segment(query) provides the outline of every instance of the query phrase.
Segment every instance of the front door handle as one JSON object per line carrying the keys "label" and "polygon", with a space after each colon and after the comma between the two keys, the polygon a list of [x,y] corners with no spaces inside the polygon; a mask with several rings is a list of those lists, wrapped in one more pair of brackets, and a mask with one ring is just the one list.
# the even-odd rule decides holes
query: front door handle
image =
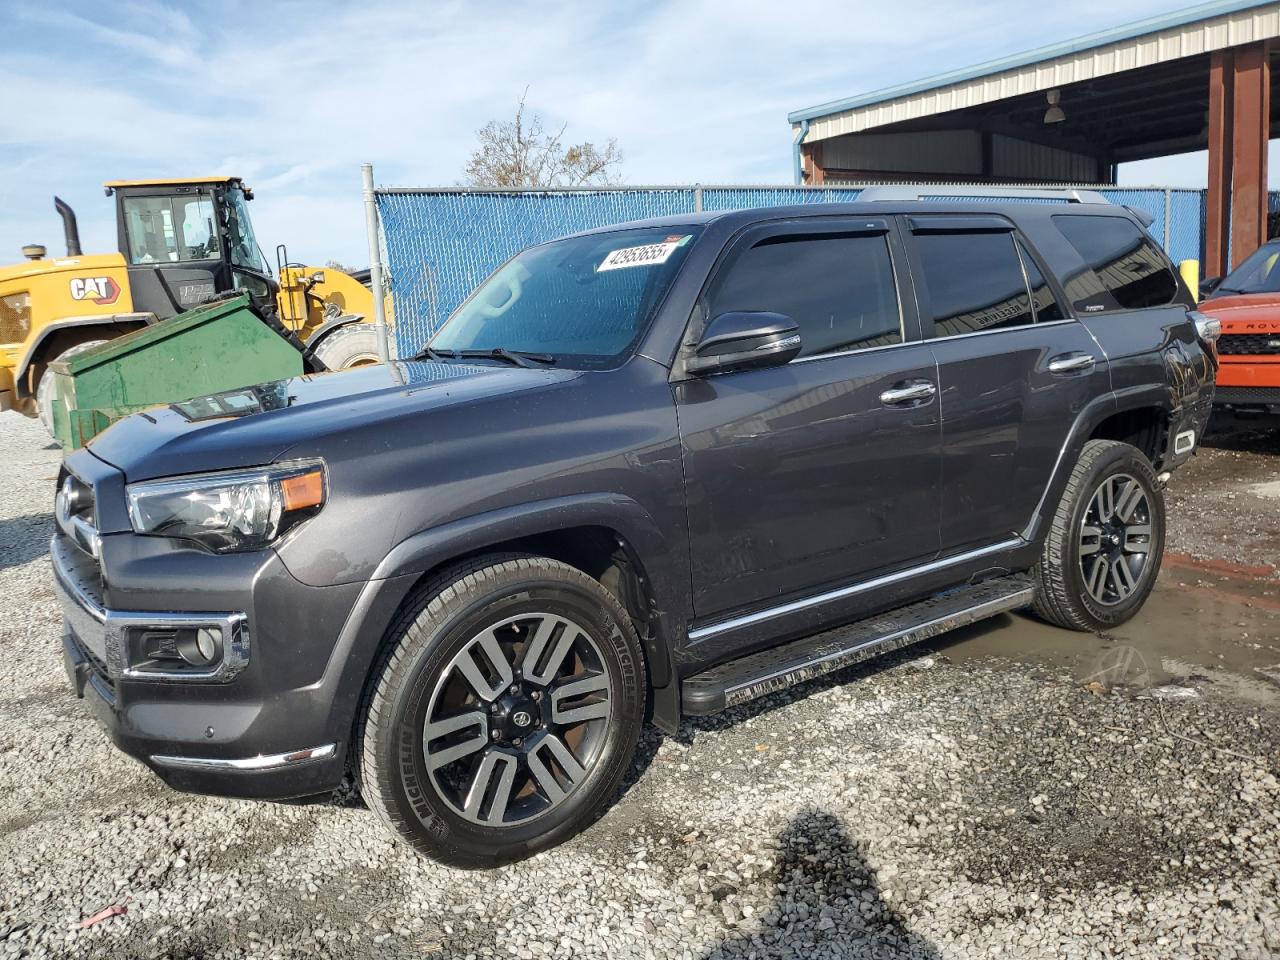
{"label": "front door handle", "polygon": [[1096,358],[1092,355],[1081,353],[1059,355],[1051,360],[1048,365],[1049,372],[1053,374],[1063,374],[1084,371],[1092,368],[1096,363]]}
{"label": "front door handle", "polygon": [[932,382],[920,380],[904,381],[880,393],[880,399],[882,404],[891,406],[913,404],[929,400],[934,397],[937,391],[935,386]]}

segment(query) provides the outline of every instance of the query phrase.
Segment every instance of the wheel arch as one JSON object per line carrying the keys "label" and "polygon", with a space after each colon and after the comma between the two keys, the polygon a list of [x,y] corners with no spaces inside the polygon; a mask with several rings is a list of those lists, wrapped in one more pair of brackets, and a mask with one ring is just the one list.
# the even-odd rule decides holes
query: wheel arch
{"label": "wheel arch", "polygon": [[355,324],[364,322],[364,316],[357,314],[345,314],[326,321],[316,328],[307,338],[304,343],[305,348],[310,351],[316,347],[331,333],[338,329]]}
{"label": "wheel arch", "polygon": [[632,615],[644,650],[655,724],[672,733],[679,724],[679,686],[672,659],[680,595],[665,536],[646,511],[632,499],[618,495],[600,494],[559,498],[492,511],[410,535],[390,551],[360,595],[342,631],[333,655],[343,674],[339,689],[351,692],[354,722],[358,723],[358,703],[390,639],[388,629],[422,585],[450,567],[487,556],[514,552],[545,556],[578,568],[608,589]]}
{"label": "wheel arch", "polygon": [[1095,439],[1111,439],[1132,443],[1145,453],[1157,469],[1175,410],[1166,386],[1151,385],[1112,392],[1097,397],[1080,409],[1061,449],[1047,486],[1029,522],[1020,534],[1024,540],[1039,544],[1076,463],[1087,441]]}
{"label": "wheel arch", "polygon": [[20,401],[34,397],[36,382],[49,358],[78,343],[96,339],[110,339],[143,327],[155,319],[152,314],[120,314],[65,318],[45,324],[27,346],[14,370],[15,393]]}

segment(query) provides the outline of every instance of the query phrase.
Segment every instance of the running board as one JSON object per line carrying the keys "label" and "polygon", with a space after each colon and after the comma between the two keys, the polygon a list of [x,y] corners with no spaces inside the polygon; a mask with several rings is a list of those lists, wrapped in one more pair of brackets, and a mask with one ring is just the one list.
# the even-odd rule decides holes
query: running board
{"label": "running board", "polygon": [[955,589],[865,620],[807,637],[729,662],[685,679],[682,683],[683,714],[705,716],[978,621],[1031,604],[1035,589],[1029,576],[1016,575]]}

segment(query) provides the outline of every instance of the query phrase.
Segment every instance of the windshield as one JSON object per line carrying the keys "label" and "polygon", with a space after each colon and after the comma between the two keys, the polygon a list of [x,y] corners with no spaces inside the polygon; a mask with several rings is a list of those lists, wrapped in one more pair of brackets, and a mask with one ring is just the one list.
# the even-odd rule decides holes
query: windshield
{"label": "windshield", "polygon": [[1280,262],[1280,243],[1272,242],[1263,245],[1252,254],[1224,279],[1217,289],[1224,292],[1249,293],[1269,293],[1280,292],[1280,271],[1277,267]]}
{"label": "windshield", "polygon": [[237,187],[227,188],[225,193],[229,236],[230,257],[233,264],[263,273],[270,273],[269,267],[265,264],[255,237],[247,208],[247,201],[243,191]]}
{"label": "windshield", "polygon": [[556,241],[527,249],[499,268],[463,303],[429,342],[436,351],[492,350],[496,348],[552,356],[557,364],[575,368],[602,368],[616,365],[634,347],[646,329],[653,312],[663,298],[700,228],[686,226],[618,231]]}

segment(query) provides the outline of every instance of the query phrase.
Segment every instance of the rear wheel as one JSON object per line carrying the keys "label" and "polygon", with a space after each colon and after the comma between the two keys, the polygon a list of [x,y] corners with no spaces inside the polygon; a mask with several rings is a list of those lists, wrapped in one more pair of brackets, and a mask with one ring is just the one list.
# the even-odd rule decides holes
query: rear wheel
{"label": "rear wheel", "polygon": [[41,375],[36,387],[36,400],[38,416],[50,436],[54,436],[53,409],[54,378],[49,374],[49,364],[65,360],[107,342],[103,339],[96,339],[77,344],[63,351],[50,359]]}
{"label": "rear wheel", "polygon": [[1148,459],[1132,445],[1111,441],[1089,441],[1082,452],[1053,519],[1041,559],[1033,570],[1038,587],[1034,610],[1040,617],[1060,626],[1085,631],[1109,629],[1135,616],[1150,594],[1161,565],[1165,535],[1165,511],[1163,497]]}
{"label": "rear wheel", "polygon": [[364,323],[352,323],[328,333],[312,352],[329,370],[338,370],[379,363],[380,359],[378,352],[376,330],[372,325]]}
{"label": "rear wheel", "polygon": [[520,859],[569,838],[593,821],[610,801],[634,753],[644,709],[643,665],[635,630],[615,598],[596,581],[568,565],[541,557],[495,558],[452,571],[428,585],[392,628],[393,645],[370,696],[361,742],[362,793],[371,809],[420,852],[459,867],[485,867]]}

